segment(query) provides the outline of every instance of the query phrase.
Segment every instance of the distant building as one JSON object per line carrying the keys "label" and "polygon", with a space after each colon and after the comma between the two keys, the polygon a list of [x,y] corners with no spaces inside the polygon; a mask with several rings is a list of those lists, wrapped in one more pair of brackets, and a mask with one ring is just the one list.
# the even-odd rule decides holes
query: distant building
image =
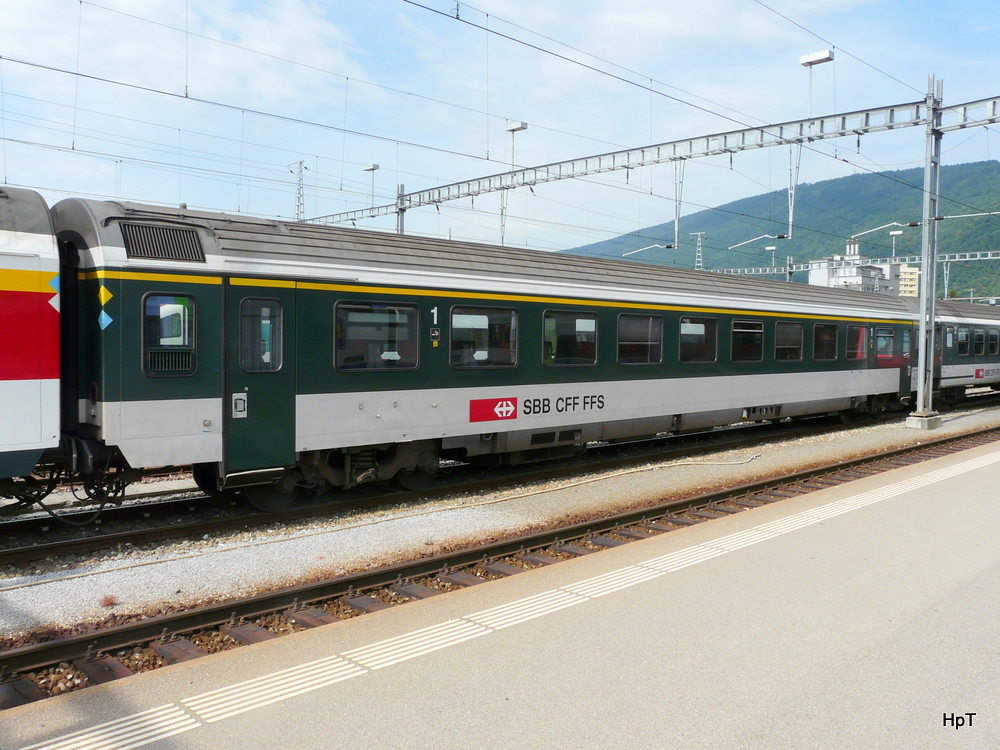
{"label": "distant building", "polygon": [[919,291],[920,271],[919,267],[904,264],[899,267],[899,296],[915,297],[919,296]]}
{"label": "distant building", "polygon": [[809,284],[889,295],[917,296],[917,287],[919,279],[919,270],[903,264],[875,264],[867,263],[868,258],[859,254],[859,242],[853,238],[847,242],[846,253],[809,262]]}

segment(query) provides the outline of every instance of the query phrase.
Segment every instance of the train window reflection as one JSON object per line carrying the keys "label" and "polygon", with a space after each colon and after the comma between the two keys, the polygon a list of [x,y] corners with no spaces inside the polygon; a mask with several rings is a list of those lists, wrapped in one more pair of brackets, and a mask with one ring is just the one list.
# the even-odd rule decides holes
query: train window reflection
{"label": "train window reflection", "polygon": [[591,313],[556,311],[544,312],[543,323],[543,361],[545,365],[560,366],[587,366],[597,364],[597,316]]}
{"label": "train window reflection", "polygon": [[663,324],[662,318],[658,316],[623,314],[618,318],[618,363],[623,364],[659,364],[662,360]]}
{"label": "train window reflection", "polygon": [[892,358],[894,353],[894,329],[887,327],[877,327],[875,332],[876,340],[876,357],[879,359],[885,359]]}
{"label": "train window reflection", "polygon": [[451,312],[450,356],[452,366],[457,368],[514,367],[517,363],[517,315],[516,310],[479,307],[454,307]]}
{"label": "train window reflection", "polygon": [[986,349],[985,330],[983,329],[974,329],[973,334],[973,353],[977,356],[981,356],[985,354]]}
{"label": "train window reflection", "polygon": [[868,331],[864,326],[850,325],[847,328],[847,359],[852,360],[865,359],[867,355],[867,337]]}
{"label": "train window reflection", "polygon": [[338,303],[335,308],[335,364],[338,370],[366,370],[415,369],[418,364],[418,309],[411,305],[349,303]]}
{"label": "train window reflection", "polygon": [[959,356],[968,356],[970,352],[970,332],[968,328],[957,328],[957,337],[956,335],[957,349],[956,354]]}
{"label": "train window reflection", "polygon": [[195,370],[195,299],[186,295],[147,294],[143,300],[143,368],[146,374],[153,376],[179,376],[192,374]]}
{"label": "train window reflection", "polygon": [[813,353],[813,359],[817,361],[828,361],[837,359],[838,336],[839,332],[838,326],[830,324],[817,324],[814,326]]}
{"label": "train window reflection", "polygon": [[282,304],[277,300],[248,298],[241,301],[240,309],[240,365],[243,372],[274,372],[280,370],[282,365],[282,341],[283,337],[282,314]]}
{"label": "train window reflection", "polygon": [[716,361],[717,355],[717,321],[711,318],[691,317],[681,317],[680,322],[680,335],[679,360],[683,363],[708,363]]}
{"label": "train window reflection", "polygon": [[775,328],[775,361],[800,361],[803,357],[803,327],[802,323],[784,322],[777,322]]}
{"label": "train window reflection", "polygon": [[733,362],[759,362],[763,360],[763,334],[764,326],[762,321],[734,320],[732,324],[731,345],[731,358]]}

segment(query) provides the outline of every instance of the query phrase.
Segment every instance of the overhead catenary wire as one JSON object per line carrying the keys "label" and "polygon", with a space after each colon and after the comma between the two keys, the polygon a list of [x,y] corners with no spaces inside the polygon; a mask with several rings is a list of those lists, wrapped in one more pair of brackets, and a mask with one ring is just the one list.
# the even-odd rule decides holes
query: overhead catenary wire
{"label": "overhead catenary wire", "polygon": [[[366,133],[359,131],[352,131],[347,129],[346,127],[342,129],[332,128],[321,123],[317,123],[299,118],[291,118],[283,115],[257,110],[253,110],[233,105],[228,105],[224,103],[206,99],[193,98],[188,96],[183,97],[183,98],[202,103],[228,107],[231,109],[239,109],[244,117],[246,113],[249,113],[266,117],[276,117],[283,120],[311,126],[324,127],[335,130],[342,130],[345,140],[348,134],[355,135],[362,137],[373,138],[387,142],[396,143],[398,148],[399,145],[404,145],[415,148],[428,149],[457,156],[464,158],[482,159],[483,158],[476,155],[477,154],[464,153],[459,151],[448,149],[443,149],[425,144],[402,141],[398,139],[389,138],[370,133]],[[145,87],[137,86],[133,84],[128,84],[110,79],[102,78],[95,76],[85,76],[83,77],[118,85],[127,85],[142,90],[150,91],[154,93],[167,95],[170,96],[180,96],[172,92],[153,89]],[[865,170],[873,173],[877,173],[872,169],[858,163],[853,162],[847,159],[839,159],[839,160],[852,165],[859,169]],[[74,79],[79,83],[81,73],[74,73],[71,71],[61,70],[47,66],[37,66],[43,68],[78,76]],[[671,97],[660,92],[653,91],[651,87],[644,87],[641,88],[647,88],[651,94],[656,93],[660,95],[668,96],[668,98],[676,99],[682,103],[686,103],[676,97]],[[978,211],[982,210],[980,207],[968,205],[965,208]],[[404,2],[421,7],[427,7],[413,2],[410,0],[404,0]],[[549,54],[553,54],[539,47],[535,46],[533,47]],[[564,56],[559,56],[570,62],[577,62]],[[592,66],[586,66],[598,72],[602,72],[599,69]],[[98,7],[104,8],[106,10],[111,10],[90,2],[89,4]],[[702,110],[711,113],[711,110],[699,107]],[[620,80],[623,80],[628,83],[627,79],[619,77]],[[904,183],[909,187],[914,187],[909,183]],[[756,217],[762,220],[767,220],[763,217]],[[178,31],[184,33],[184,30],[178,29]],[[401,92],[403,93],[412,94],[412,92]],[[87,0],[80,0],[83,2],[87,2]],[[13,61],[12,57],[7,59]],[[732,120],[735,122],[740,122],[737,120]],[[25,61],[15,61],[18,62],[27,62]],[[263,55],[268,53],[259,53]],[[278,58],[282,60],[287,58]],[[830,156],[829,154],[825,154],[823,155]],[[33,63],[26,63],[31,64],[38,65]],[[824,152],[816,150],[820,153]],[[149,21],[152,23],[157,23],[155,22]],[[247,49],[242,47],[241,47],[241,49]],[[835,156],[831,158],[837,158]]]}

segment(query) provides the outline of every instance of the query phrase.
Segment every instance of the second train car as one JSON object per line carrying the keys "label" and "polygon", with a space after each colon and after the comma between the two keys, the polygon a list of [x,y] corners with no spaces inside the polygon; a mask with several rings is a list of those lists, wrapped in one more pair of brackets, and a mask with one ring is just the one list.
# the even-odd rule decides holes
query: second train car
{"label": "second train car", "polygon": [[[240,490],[259,508],[281,507],[305,490],[317,492],[392,479],[414,488],[432,480],[442,459],[511,463],[558,456],[590,441],[619,440],[726,424],[819,414],[877,413],[898,407],[912,395],[917,343],[915,304],[907,299],[543,252],[133,204],[70,199],[49,208],[31,191],[7,189],[0,202],[0,300],[11,299],[5,285],[27,283],[15,236],[29,236],[46,254],[31,282],[36,293],[44,292],[58,255],[58,292],[42,296],[58,302],[60,355],[52,353],[53,317],[37,315],[38,338],[50,347],[43,369],[24,372],[39,413],[39,438],[17,454],[19,471],[30,461],[104,486],[129,480],[142,467],[191,464],[198,484],[208,491]],[[1000,315],[986,306],[941,304],[940,388],[957,399],[969,384],[1000,384]],[[30,481],[10,469],[0,480],[0,493],[29,495]],[[0,382],[0,397],[35,408]],[[0,457],[21,447],[6,431]],[[14,330],[22,321],[5,311],[1,324]],[[57,363],[62,400],[53,393],[53,362]]]}

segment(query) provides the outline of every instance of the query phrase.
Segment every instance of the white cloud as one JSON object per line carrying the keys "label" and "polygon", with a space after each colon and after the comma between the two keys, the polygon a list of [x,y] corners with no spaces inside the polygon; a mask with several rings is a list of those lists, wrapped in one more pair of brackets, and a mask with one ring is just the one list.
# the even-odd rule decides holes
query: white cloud
{"label": "white cloud", "polygon": [[[296,188],[287,164],[305,159],[308,212],[325,213],[368,205],[372,179],[360,166],[379,162],[375,188],[380,202],[390,202],[398,182],[413,190],[502,170],[511,146],[504,119],[528,121],[529,129],[515,137],[517,162],[537,164],[739,127],[719,114],[750,122],[803,118],[809,105],[806,73],[797,58],[827,44],[750,0],[547,0],[543,3],[485,0],[460,8],[461,18],[577,61],[581,65],[396,0],[365,3],[304,0],[93,0],[35,0],[6,0],[0,33],[5,177],[12,183],[289,216]],[[835,64],[813,70],[813,111],[832,112],[918,99],[930,72],[946,77],[946,102],[993,95],[997,53],[986,30],[1000,27],[1000,10],[968,0],[937,6],[909,0],[765,0],[771,7],[839,47]],[[543,245],[575,244],[671,217],[673,182],[672,167],[664,166],[601,178],[539,187],[535,199],[515,193],[508,228],[526,211],[530,240]],[[788,154],[774,148],[770,154],[735,156],[732,173],[726,159],[690,168],[684,196],[692,203],[718,203],[785,184]],[[406,222],[416,230],[497,238],[496,197],[483,197],[471,204],[410,212]],[[920,160],[923,152],[905,136],[864,138],[862,155],[887,166]],[[224,108],[24,66],[15,59],[161,90],[236,107]],[[803,159],[804,182],[849,171],[843,162],[811,155]],[[985,158],[985,138],[970,140],[954,157]],[[261,110],[325,127],[242,113],[241,109]],[[76,153],[18,145],[16,140],[76,148]],[[397,140],[404,144],[340,133],[349,130]],[[426,0],[447,14],[453,2]],[[598,74],[586,64],[628,80]]]}

